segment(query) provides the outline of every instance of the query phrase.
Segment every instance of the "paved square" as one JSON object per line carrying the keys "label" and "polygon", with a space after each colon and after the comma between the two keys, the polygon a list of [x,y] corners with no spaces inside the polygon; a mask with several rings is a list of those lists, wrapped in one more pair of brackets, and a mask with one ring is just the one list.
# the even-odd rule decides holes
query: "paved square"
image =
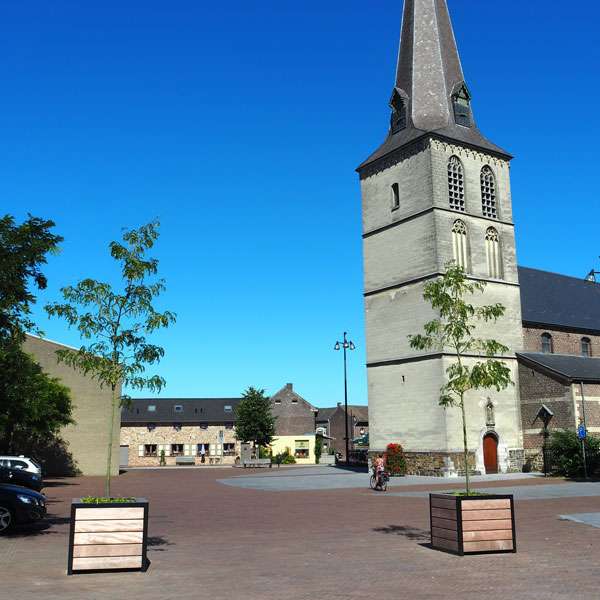
{"label": "paved square", "polygon": [[[118,599],[307,599],[473,599],[477,598],[544,599],[599,598],[600,582],[600,531],[559,517],[594,512],[600,507],[600,495],[516,500],[518,554],[459,557],[430,550],[428,505],[426,497],[408,496],[404,493],[453,487],[446,481],[412,485],[397,483],[388,494],[375,493],[363,486],[314,489],[314,481],[356,476],[324,467],[320,470],[284,469],[267,472],[242,472],[232,469],[131,471],[114,480],[114,493],[148,497],[150,501],[150,570],[146,573],[65,576],[70,498],[103,491],[100,477],[53,481],[45,491],[49,498],[50,526],[21,531],[0,540],[0,556],[3,566],[0,598],[59,600]],[[487,488],[512,487],[520,491],[544,489],[547,481],[532,479],[476,483]],[[294,491],[252,489],[246,485],[255,478],[262,488],[265,480],[297,481],[308,480],[312,489],[303,489],[296,483]],[[577,485],[554,480],[549,487],[557,488]]]}

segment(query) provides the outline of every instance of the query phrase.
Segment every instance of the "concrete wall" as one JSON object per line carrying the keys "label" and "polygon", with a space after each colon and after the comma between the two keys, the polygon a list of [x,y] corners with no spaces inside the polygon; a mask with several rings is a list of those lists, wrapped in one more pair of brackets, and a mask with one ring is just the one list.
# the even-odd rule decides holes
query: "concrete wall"
{"label": "concrete wall", "polygon": [[[97,382],[66,365],[57,361],[56,351],[68,347],[57,343],[32,336],[27,336],[23,349],[34,357],[48,375],[60,379],[62,383],[70,389],[73,406],[73,418],[76,424],[65,427],[60,434],[67,444],[67,449],[81,473],[85,475],[105,475],[109,436],[108,428],[111,408],[111,393],[110,389],[100,387]],[[112,473],[117,476],[119,470],[119,444],[120,410],[117,410],[113,432]],[[120,389],[116,392],[120,395]]]}

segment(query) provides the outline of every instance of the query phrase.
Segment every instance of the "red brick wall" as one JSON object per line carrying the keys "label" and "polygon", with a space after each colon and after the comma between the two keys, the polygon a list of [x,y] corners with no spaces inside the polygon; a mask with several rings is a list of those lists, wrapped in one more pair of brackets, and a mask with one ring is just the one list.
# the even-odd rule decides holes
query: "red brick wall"
{"label": "red brick wall", "polygon": [[546,332],[552,334],[554,353],[562,354],[581,355],[581,340],[584,336],[590,339],[592,347],[592,356],[600,356],[600,335],[595,335],[567,332],[545,328],[531,327],[526,327],[524,330],[524,347],[526,352],[542,352],[541,335]]}

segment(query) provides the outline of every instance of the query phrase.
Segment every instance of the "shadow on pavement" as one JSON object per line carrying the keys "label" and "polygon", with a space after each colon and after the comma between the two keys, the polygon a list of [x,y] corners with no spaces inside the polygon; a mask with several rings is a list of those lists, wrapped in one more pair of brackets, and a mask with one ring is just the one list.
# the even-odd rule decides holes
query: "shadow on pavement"
{"label": "shadow on pavement", "polygon": [[4,538],[22,538],[33,537],[41,535],[46,535],[54,533],[62,533],[52,529],[53,526],[66,524],[70,523],[70,518],[66,517],[56,517],[50,516],[43,520],[35,523],[16,526],[13,530],[8,532],[3,535]]}
{"label": "shadow on pavement", "polygon": [[430,540],[430,533],[427,531],[407,526],[395,525],[390,525],[386,527],[376,528],[372,531],[385,534],[393,534],[401,536],[411,540]]}
{"label": "shadow on pavement", "polygon": [[168,539],[161,536],[155,536],[153,537],[148,537],[147,542],[147,546],[149,550],[156,551],[164,551],[167,549],[160,546],[171,546],[175,544],[170,542],[169,543]]}

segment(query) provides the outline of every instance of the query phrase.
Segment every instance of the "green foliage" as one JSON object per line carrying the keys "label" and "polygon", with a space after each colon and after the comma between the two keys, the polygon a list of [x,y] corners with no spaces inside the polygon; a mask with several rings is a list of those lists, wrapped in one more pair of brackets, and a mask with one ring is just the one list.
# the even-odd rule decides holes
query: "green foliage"
{"label": "green foliage", "polygon": [[10,348],[5,346],[4,352],[0,353],[0,452],[11,454],[24,447],[35,447],[39,441],[42,446],[58,434],[61,428],[74,422],[71,417],[72,405],[69,390],[56,379],[48,376],[36,362],[15,343]]}
{"label": "green foliage", "polygon": [[[463,268],[452,262],[447,264],[445,274],[438,279],[430,282],[426,285],[423,297],[440,316],[424,325],[424,334],[409,335],[410,346],[414,349],[425,351],[438,350],[452,353],[456,360],[446,369],[447,381],[441,388],[439,402],[441,406],[448,407],[456,406],[461,408],[465,465],[468,465],[467,427],[464,399],[466,393],[473,390],[488,389],[503,390],[511,384],[510,369],[503,361],[495,359],[496,356],[508,352],[509,348],[494,340],[475,337],[475,329],[480,323],[495,322],[504,315],[505,307],[500,304],[477,306],[470,304],[466,299],[477,293],[484,293],[486,282],[470,281]],[[473,354],[488,357],[470,366],[464,363],[464,356]],[[466,486],[469,493],[469,473],[466,467]]]}
{"label": "green foliage", "polygon": [[320,434],[316,436],[315,445],[315,460],[316,464],[319,464],[323,449],[323,438]]}
{"label": "green foliage", "polygon": [[59,360],[98,381],[101,386],[110,388],[112,393],[111,416],[106,473],[106,496],[110,498],[110,478],[114,423],[119,405],[129,399],[119,394],[121,384],[138,390],[147,389],[158,393],[166,383],[159,375],[146,376],[146,370],[148,366],[157,364],[164,355],[164,348],[147,342],[147,336],[160,329],[172,325],[177,318],[170,311],[158,312],[152,303],[165,289],[164,279],[154,279],[158,272],[158,260],[146,255],[158,238],[158,222],[153,222],[136,229],[127,231],[122,235],[123,243],[114,241],[109,244],[111,257],[119,263],[122,282],[122,289],[115,291],[111,284],[87,278],[72,286],[61,288],[64,302],[50,304],[45,307],[49,315],[65,319],[70,327],[76,327],[85,342],[78,350],[65,349],[57,352]]}
{"label": "green foliage", "polygon": [[58,245],[64,238],[51,233],[54,222],[29,215],[26,221],[20,225],[16,225],[13,216],[6,215],[0,219],[0,353],[7,341],[21,341],[25,331],[39,332],[31,319],[31,305],[35,303],[35,297],[30,288],[32,282],[38,290],[47,288],[47,280],[40,267],[47,262],[47,254],[58,252]]}
{"label": "green foliage", "polygon": [[131,503],[136,502],[136,498],[130,497],[119,497],[115,498],[105,497],[93,497],[89,496],[81,498],[81,502],[87,504],[97,504],[120,503]]}
{"label": "green foliage", "polygon": [[271,404],[269,398],[265,396],[264,390],[250,387],[244,393],[236,411],[236,438],[244,443],[253,442],[260,447],[269,446],[275,434],[275,418],[272,414],[271,409]]}
{"label": "green foliage", "polygon": [[406,475],[407,467],[405,458],[402,446],[399,444],[390,443],[386,449],[385,460],[386,470],[393,476],[402,476]]}
{"label": "green foliage", "polygon": [[[548,459],[554,474],[572,478],[584,477],[584,471],[582,447],[581,441],[574,430],[553,431],[548,444]],[[596,475],[600,473],[600,438],[588,434],[585,440],[586,460],[589,475]]]}
{"label": "green foliage", "polygon": [[160,457],[159,462],[160,466],[165,466],[166,464],[166,453],[164,449],[163,448],[160,452]]}

